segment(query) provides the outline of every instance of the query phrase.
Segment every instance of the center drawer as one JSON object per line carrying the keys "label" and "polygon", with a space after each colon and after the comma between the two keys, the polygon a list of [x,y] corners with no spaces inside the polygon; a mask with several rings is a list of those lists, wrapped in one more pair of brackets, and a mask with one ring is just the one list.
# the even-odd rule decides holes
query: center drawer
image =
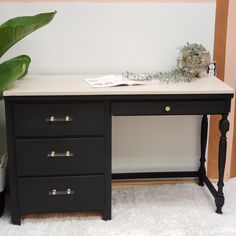
{"label": "center drawer", "polygon": [[30,213],[64,212],[79,211],[102,211],[104,208],[104,176],[94,175],[96,176],[84,176],[80,177],[74,176],[70,177],[36,178],[18,178],[19,200],[19,206],[21,214]]}
{"label": "center drawer", "polygon": [[53,137],[58,136],[62,136],[95,135],[104,135],[104,103],[73,103],[67,104],[61,103],[63,104],[17,104],[14,106],[15,128],[15,134],[17,137],[40,136]]}
{"label": "center drawer", "polygon": [[191,115],[214,114],[219,114],[225,112],[227,112],[226,107],[225,101],[219,101],[216,100],[212,101],[173,101],[165,102],[161,101],[145,102],[113,102],[111,106],[111,111],[112,115],[117,116],[125,116],[148,115]]}
{"label": "center drawer", "polygon": [[20,139],[16,140],[16,152],[17,172],[18,176],[35,176],[66,175],[89,174],[102,174],[104,171],[104,138],[69,138],[65,139]]}

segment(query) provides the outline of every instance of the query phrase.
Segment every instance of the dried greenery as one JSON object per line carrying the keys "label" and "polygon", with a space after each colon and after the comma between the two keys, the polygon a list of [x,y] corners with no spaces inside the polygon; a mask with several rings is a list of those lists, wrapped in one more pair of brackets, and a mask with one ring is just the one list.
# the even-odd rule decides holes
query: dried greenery
{"label": "dried greenery", "polygon": [[210,54],[203,45],[194,43],[193,44],[187,43],[186,45],[179,47],[179,55],[177,59],[177,64],[175,69],[170,71],[162,72],[158,72],[154,74],[147,73],[142,75],[127,72],[125,75],[126,78],[134,80],[148,80],[155,79],[160,81],[160,83],[168,83],[189,82],[196,78],[206,76],[207,68],[210,62]]}

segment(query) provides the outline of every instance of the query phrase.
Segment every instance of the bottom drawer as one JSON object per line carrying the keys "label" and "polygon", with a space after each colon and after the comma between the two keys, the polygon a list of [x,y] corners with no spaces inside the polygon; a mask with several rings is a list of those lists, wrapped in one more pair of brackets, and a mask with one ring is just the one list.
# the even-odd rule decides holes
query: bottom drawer
{"label": "bottom drawer", "polygon": [[104,176],[97,176],[83,176],[79,177],[75,176],[69,177],[57,177],[27,178],[18,178],[19,200],[19,205],[21,214],[28,213],[37,213],[60,212],[85,211],[102,211],[104,208]]}

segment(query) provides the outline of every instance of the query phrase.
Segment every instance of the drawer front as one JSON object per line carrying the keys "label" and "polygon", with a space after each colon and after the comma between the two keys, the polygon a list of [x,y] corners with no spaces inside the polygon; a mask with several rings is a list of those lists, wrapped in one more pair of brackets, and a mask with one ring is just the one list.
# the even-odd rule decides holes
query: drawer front
{"label": "drawer front", "polygon": [[171,101],[169,102],[116,102],[112,103],[112,114],[117,116],[122,115],[131,115],[129,116],[136,115],[190,115],[213,114],[217,114],[224,113],[228,109],[224,101],[201,101],[175,102]]}
{"label": "drawer front", "polygon": [[21,214],[28,213],[62,212],[83,211],[102,211],[104,208],[104,176],[100,176],[69,177],[40,178],[18,178],[19,198],[19,205]]}
{"label": "drawer front", "polygon": [[83,139],[77,138],[67,139],[20,139],[16,140],[16,150],[17,172],[18,176],[35,176],[66,175],[89,174],[102,174],[104,171],[104,138],[87,138]]}
{"label": "drawer front", "polygon": [[76,135],[74,136],[83,135],[104,135],[104,103],[74,103],[72,104],[17,104],[14,106],[15,124],[15,135],[18,136],[55,136]]}

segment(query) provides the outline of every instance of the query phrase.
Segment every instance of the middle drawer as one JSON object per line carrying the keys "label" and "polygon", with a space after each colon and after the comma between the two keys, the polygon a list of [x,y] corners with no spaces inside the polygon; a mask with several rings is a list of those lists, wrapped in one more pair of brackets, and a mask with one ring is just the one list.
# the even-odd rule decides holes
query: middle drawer
{"label": "middle drawer", "polygon": [[17,172],[18,176],[40,176],[67,175],[90,174],[102,174],[104,171],[104,138],[68,138],[64,139],[20,139],[16,140],[16,152]]}

